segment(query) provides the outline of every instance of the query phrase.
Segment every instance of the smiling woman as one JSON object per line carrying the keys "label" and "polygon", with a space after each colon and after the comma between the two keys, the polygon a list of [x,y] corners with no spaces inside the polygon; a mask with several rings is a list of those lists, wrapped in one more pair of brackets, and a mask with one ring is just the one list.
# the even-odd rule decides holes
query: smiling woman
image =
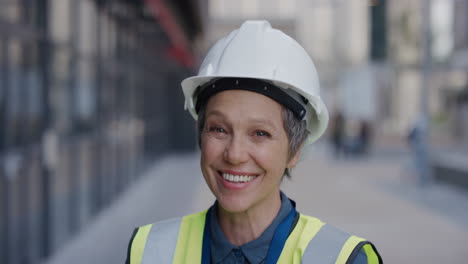
{"label": "smiling woman", "polygon": [[[205,114],[206,119],[201,138],[201,166],[204,177],[220,206],[220,219],[229,219],[231,214],[247,217],[258,225],[258,220],[265,220],[267,225],[261,225],[263,230],[255,230],[260,235],[276,215],[281,205],[279,186],[285,169],[294,166],[299,155],[289,159],[288,154],[288,138],[283,125],[281,105],[270,98],[254,92],[239,90],[230,90],[216,94],[208,101]],[[249,176],[250,181],[239,182],[239,178],[247,178],[243,176]],[[241,242],[246,243],[256,238],[252,233],[250,240]],[[226,213],[226,217],[221,216]]]}
{"label": "smiling woman", "polygon": [[238,29],[216,43],[210,50],[202,64],[198,75],[184,80],[182,85],[186,100],[186,107],[198,123],[201,154],[200,165],[204,178],[217,200],[207,211],[138,228],[129,245],[128,263],[349,263],[383,263],[375,248],[370,242],[337,229],[315,218],[297,213],[294,202],[280,191],[281,180],[299,160],[302,146],[313,142],[323,134],[328,122],[328,113],[320,97],[318,79],[314,65],[304,50],[299,44],[279,30],[272,29],[267,21],[247,21]]}

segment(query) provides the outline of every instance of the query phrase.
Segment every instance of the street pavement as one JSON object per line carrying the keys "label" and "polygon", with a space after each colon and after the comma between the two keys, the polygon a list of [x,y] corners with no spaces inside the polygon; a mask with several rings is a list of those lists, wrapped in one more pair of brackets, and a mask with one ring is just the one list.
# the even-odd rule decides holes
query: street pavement
{"label": "street pavement", "polygon": [[[340,228],[368,239],[374,243],[383,257],[385,263],[467,263],[468,255],[468,193],[453,186],[436,183],[421,186],[411,170],[409,154],[397,149],[392,151],[378,150],[370,157],[338,159],[331,157],[324,146],[319,145],[305,152],[301,162],[292,172],[292,180],[284,180],[282,188],[285,193],[297,202],[298,210],[303,213],[317,217]],[[202,178],[199,167],[199,153],[168,156],[158,161],[110,207],[96,218],[79,236],[65,244],[61,251],[43,264],[73,264],[92,263],[107,264],[124,263],[127,250],[127,244],[134,227],[164,219],[180,216],[202,210],[210,206],[214,199]]]}

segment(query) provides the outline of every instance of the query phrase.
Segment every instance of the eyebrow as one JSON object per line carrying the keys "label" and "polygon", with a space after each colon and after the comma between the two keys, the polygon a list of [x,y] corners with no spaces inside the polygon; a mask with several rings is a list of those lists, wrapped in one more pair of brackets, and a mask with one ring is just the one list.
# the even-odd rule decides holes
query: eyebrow
{"label": "eyebrow", "polygon": [[271,120],[267,119],[263,119],[252,118],[248,120],[250,121],[248,122],[253,122],[253,123],[266,125],[276,129],[277,128],[273,122]]}

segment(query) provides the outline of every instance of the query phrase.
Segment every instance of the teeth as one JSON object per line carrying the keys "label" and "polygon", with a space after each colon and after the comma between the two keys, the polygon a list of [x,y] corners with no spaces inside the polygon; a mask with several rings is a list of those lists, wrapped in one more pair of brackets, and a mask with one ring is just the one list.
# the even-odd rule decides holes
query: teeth
{"label": "teeth", "polygon": [[226,173],[223,173],[222,175],[225,180],[232,182],[237,182],[235,183],[242,182],[248,182],[254,179],[256,176],[238,175],[234,175]]}

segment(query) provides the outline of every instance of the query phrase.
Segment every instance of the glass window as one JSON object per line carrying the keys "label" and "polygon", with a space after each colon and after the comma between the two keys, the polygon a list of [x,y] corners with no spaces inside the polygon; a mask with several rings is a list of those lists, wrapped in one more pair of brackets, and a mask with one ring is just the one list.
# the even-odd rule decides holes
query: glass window
{"label": "glass window", "polygon": [[[0,41],[0,108],[1,110],[3,105],[4,91],[4,86],[3,82],[4,76],[3,71],[4,55],[4,51],[3,42],[1,38]],[[0,119],[1,121],[1,116]],[[0,127],[2,127],[1,125]]]}
{"label": "glass window", "polygon": [[4,49],[5,49],[5,45],[2,38],[1,40],[0,38],[0,129],[0,152],[1,154],[4,150],[5,136],[5,126],[6,128],[5,119],[6,115],[5,106],[6,101],[5,96],[6,87],[5,82],[5,68],[4,66],[5,62],[4,60],[6,52]]}
{"label": "glass window", "polygon": [[79,67],[80,68],[76,85],[75,96],[75,100],[76,100],[74,112],[75,116],[75,125],[78,129],[83,130],[90,129],[93,125],[93,120],[95,116],[96,110],[96,92],[94,78],[93,74],[94,68],[92,61],[87,59],[82,59],[84,60],[80,60]]}
{"label": "glass window", "polygon": [[81,0],[79,5],[80,10],[79,27],[80,28],[79,33],[80,37],[79,38],[78,49],[79,47],[80,54],[87,56],[94,53],[96,45],[96,25],[97,21],[96,12],[96,8],[94,4],[89,0]]}
{"label": "glass window", "polygon": [[66,43],[70,38],[70,16],[68,11],[70,10],[70,0],[50,0],[49,10],[49,16],[50,34],[53,42],[58,43]]}
{"label": "glass window", "polygon": [[6,110],[6,144],[9,146],[19,146],[21,136],[19,133],[21,130],[21,125],[23,121],[22,110],[22,106],[21,98],[24,91],[20,85],[20,80],[21,80],[19,64],[21,50],[19,41],[11,39],[7,42],[8,50],[6,61],[7,70],[6,75],[7,80],[6,85],[6,99],[7,103]]}
{"label": "glass window", "polygon": [[28,106],[26,110],[28,118],[27,130],[28,143],[32,143],[41,139],[41,122],[43,117],[42,109],[43,110],[42,104],[43,88],[40,75],[41,74],[40,69],[38,62],[33,55],[36,51],[31,46],[30,60],[27,67],[23,73],[25,82],[24,84],[26,91],[27,98],[25,104]]}
{"label": "glass window", "polygon": [[51,109],[54,113],[53,125],[61,132],[67,131],[69,129],[71,117],[70,112],[69,94],[70,82],[70,74],[71,70],[70,65],[71,55],[67,47],[59,46],[52,50],[51,51],[51,66],[50,87],[49,89],[51,101]]}
{"label": "glass window", "polygon": [[2,77],[2,93],[4,97],[5,110],[4,117],[6,130],[6,145],[14,147],[18,147],[30,144],[40,139],[41,127],[42,91],[37,55],[34,42],[29,39],[10,39],[6,45],[8,45],[7,55],[3,57]]}
{"label": "glass window", "polygon": [[19,22],[20,18],[20,0],[10,0],[6,1],[2,0],[1,2],[0,0],[0,20],[6,21],[12,23]]}

